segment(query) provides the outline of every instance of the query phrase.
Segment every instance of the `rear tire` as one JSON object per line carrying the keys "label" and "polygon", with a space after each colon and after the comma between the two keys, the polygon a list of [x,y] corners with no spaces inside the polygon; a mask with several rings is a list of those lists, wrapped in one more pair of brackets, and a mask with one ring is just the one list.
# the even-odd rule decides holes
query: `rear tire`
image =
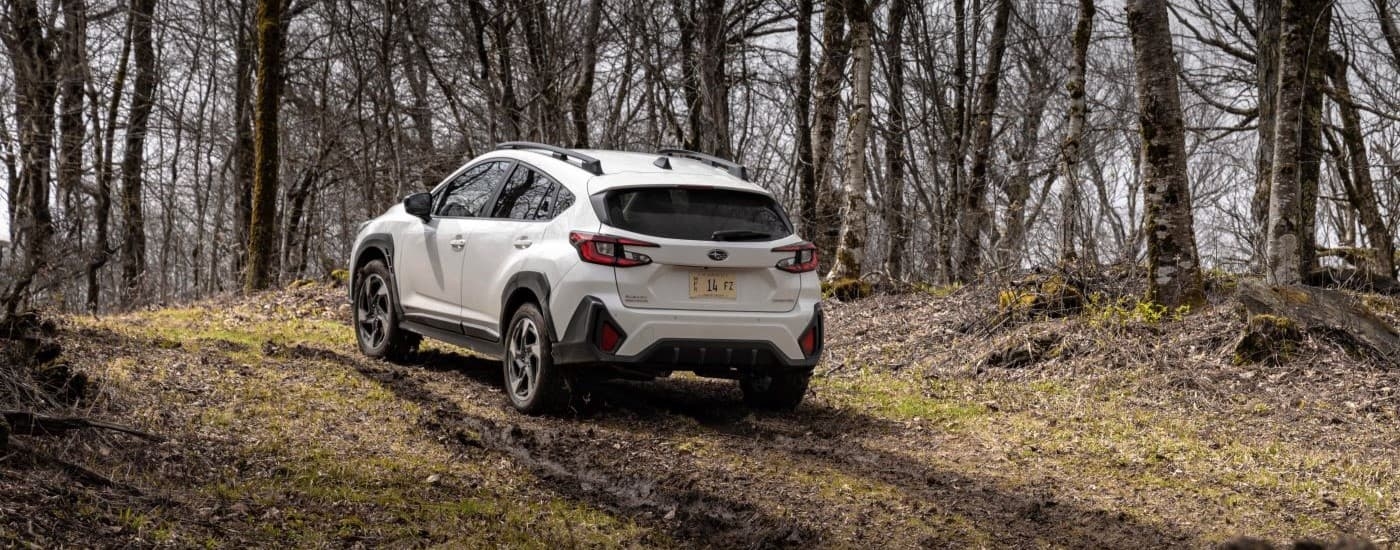
{"label": "rear tire", "polygon": [[808,388],[811,376],[810,372],[777,374],[753,376],[740,379],[739,384],[744,396],[744,401],[748,406],[759,409],[782,411],[793,411],[802,401]]}
{"label": "rear tire", "polygon": [[503,356],[504,389],[512,405],[520,412],[532,415],[559,411],[570,402],[571,390],[574,386],[561,368],[555,365],[552,358],[552,331],[538,307],[532,303],[524,303],[514,312],[507,334]]}
{"label": "rear tire", "polygon": [[404,361],[412,357],[421,342],[421,335],[400,328],[394,294],[390,285],[393,279],[387,266],[382,260],[372,260],[361,267],[357,275],[353,313],[357,340],[361,352],[370,357],[386,359],[394,362]]}

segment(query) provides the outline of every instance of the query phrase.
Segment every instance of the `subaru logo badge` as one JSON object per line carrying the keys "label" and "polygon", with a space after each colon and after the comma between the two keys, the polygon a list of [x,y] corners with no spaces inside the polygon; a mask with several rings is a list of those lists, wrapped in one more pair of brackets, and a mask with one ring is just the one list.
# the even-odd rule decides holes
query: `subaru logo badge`
{"label": "subaru logo badge", "polygon": [[707,253],[709,258],[715,261],[722,261],[728,258],[728,254],[725,250],[719,249],[713,249]]}

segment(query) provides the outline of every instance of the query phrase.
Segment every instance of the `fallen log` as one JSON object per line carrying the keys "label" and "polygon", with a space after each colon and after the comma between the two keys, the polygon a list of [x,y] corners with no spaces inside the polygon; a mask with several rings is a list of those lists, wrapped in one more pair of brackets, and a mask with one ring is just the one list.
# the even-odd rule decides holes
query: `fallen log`
{"label": "fallen log", "polygon": [[[1304,286],[1286,286],[1272,287],[1261,281],[1248,279],[1240,282],[1236,296],[1252,321],[1257,317],[1271,322],[1251,322],[1241,340],[1241,346],[1250,340],[1258,342],[1260,335],[1250,332],[1255,329],[1275,328],[1288,324],[1295,325],[1297,331],[1317,336],[1341,345],[1352,351],[1392,365],[1400,361],[1400,334],[1395,329],[1343,292]],[[1269,354],[1256,350],[1243,350],[1237,345],[1237,359],[1251,360]],[[1275,334],[1263,335],[1265,341],[1278,341],[1280,335],[1288,332],[1274,330]]]}
{"label": "fallen log", "polygon": [[1337,267],[1325,267],[1308,273],[1305,282],[1311,286],[1342,289],[1363,292],[1369,292],[1390,295],[1400,295],[1400,282],[1392,277],[1365,269],[1360,269]]}
{"label": "fallen log", "polygon": [[[78,429],[104,429],[127,434],[150,441],[163,441],[164,437],[128,427],[110,423],[78,417],[54,417],[41,415],[26,411],[18,411],[2,410],[0,414],[0,426],[8,426],[9,435],[36,435],[55,434]],[[5,428],[0,428],[1,434]],[[0,442],[6,440],[0,437]]]}

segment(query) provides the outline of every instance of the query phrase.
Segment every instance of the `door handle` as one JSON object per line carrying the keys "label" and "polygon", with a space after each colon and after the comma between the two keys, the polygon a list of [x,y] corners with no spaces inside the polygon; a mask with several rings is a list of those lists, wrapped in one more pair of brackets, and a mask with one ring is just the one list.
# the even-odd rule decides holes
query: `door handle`
{"label": "door handle", "polygon": [[449,243],[453,249],[459,251],[463,249],[466,243],[465,239],[458,238],[449,242]]}
{"label": "door handle", "polygon": [[517,249],[525,249],[530,247],[533,243],[531,239],[527,236],[520,236],[515,240],[514,245]]}

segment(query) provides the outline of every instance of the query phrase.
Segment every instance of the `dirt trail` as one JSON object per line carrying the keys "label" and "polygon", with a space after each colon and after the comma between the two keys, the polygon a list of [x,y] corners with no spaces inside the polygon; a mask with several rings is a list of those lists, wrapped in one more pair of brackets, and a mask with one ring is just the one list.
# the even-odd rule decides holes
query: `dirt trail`
{"label": "dirt trail", "polygon": [[[1053,495],[1005,491],[994,484],[939,469],[871,442],[875,438],[899,437],[901,444],[924,448],[938,445],[936,432],[923,439],[900,435],[901,426],[860,413],[831,408],[817,401],[791,414],[748,411],[729,382],[675,378],[649,383],[606,382],[598,390],[605,406],[581,418],[534,418],[510,414],[506,420],[487,419],[458,404],[451,397],[488,395],[487,407],[498,401],[499,365],[448,353],[435,355],[421,367],[371,363],[347,357],[340,359],[401,396],[430,408],[434,419],[424,426],[452,444],[504,453],[528,468],[562,494],[638,518],[697,546],[760,547],[892,542],[936,546],[982,538],[998,547],[1023,547],[1043,543],[1074,547],[1136,547],[1189,542],[1193,537],[1136,522],[1122,514],[1059,502]],[[889,487],[876,500],[832,498],[813,486],[794,481],[828,472]],[[681,439],[725,450],[709,457],[675,447]],[[930,517],[955,518],[951,526],[909,530],[909,526],[927,522]],[[758,462],[725,460],[745,456]]]}
{"label": "dirt trail", "polygon": [[[78,365],[96,375],[105,388],[92,406],[106,417],[171,437],[161,445],[134,444],[115,435],[37,441],[0,461],[0,545],[29,542],[45,546],[280,546],[699,547],[1201,547],[1241,534],[1284,540],[1352,533],[1380,541],[1400,538],[1400,458],[1388,453],[1400,439],[1393,392],[1400,375],[1349,365],[1327,350],[1309,352],[1307,367],[1248,368],[1230,365],[1217,351],[1234,327],[1227,312],[1207,312],[1173,325],[1056,323],[1008,327],[995,336],[957,333],[969,309],[954,298],[887,297],[831,309],[831,347],[803,407],[788,414],[749,410],[732,382],[680,377],[647,383],[611,382],[597,388],[603,405],[577,417],[529,417],[513,412],[500,392],[500,366],[435,344],[410,365],[365,359],[356,352],[338,292],[313,288],[238,302],[66,322],[65,346]],[[1058,356],[1013,369],[983,368],[976,357],[998,342],[1030,338],[1049,329],[1064,334]]]}

